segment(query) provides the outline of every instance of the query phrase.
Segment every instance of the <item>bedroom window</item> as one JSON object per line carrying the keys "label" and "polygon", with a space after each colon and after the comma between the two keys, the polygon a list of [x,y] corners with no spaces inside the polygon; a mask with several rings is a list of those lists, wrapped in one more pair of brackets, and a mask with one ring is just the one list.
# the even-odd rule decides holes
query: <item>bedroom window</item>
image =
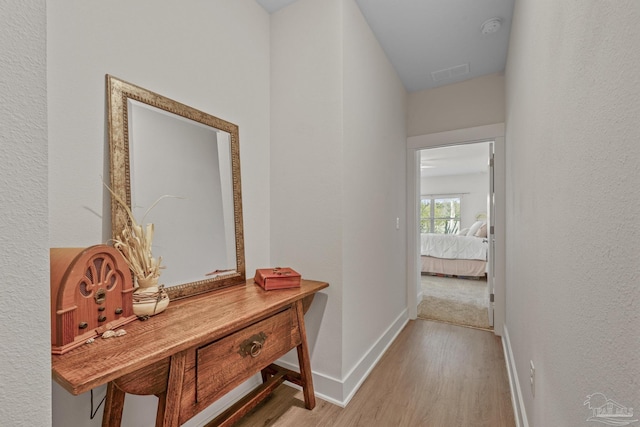
{"label": "bedroom window", "polygon": [[420,233],[454,234],[458,232],[460,228],[460,213],[461,197],[457,196],[423,196],[421,200],[420,227]]}

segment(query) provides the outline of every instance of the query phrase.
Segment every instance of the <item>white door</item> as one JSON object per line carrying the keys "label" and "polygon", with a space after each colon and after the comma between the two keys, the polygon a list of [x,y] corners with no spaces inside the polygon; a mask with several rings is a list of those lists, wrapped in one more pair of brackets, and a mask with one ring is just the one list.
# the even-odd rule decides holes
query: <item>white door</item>
{"label": "white door", "polygon": [[495,221],[494,217],[495,205],[494,178],[494,144],[492,141],[489,145],[489,177],[488,216],[487,233],[489,254],[488,255],[488,263],[487,282],[489,299],[488,310],[488,320],[491,327],[494,327],[494,298],[495,276]]}

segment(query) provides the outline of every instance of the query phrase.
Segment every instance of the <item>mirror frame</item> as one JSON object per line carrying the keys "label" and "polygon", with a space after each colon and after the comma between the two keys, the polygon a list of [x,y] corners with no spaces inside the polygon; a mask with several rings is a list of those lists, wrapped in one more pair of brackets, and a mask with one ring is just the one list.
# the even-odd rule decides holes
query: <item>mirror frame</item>
{"label": "mirror frame", "polygon": [[[235,235],[236,261],[237,268],[235,273],[178,285],[165,288],[171,300],[175,300],[200,294],[229,286],[246,284],[244,249],[242,205],[240,171],[238,126],[219,118],[107,74],[106,79],[108,114],[108,125],[110,161],[110,178],[111,190],[131,207],[131,191],[130,148],[128,120],[128,100],[131,99],[216,129],[230,133]],[[111,215],[112,237],[117,236],[130,221],[126,211],[111,194]]]}

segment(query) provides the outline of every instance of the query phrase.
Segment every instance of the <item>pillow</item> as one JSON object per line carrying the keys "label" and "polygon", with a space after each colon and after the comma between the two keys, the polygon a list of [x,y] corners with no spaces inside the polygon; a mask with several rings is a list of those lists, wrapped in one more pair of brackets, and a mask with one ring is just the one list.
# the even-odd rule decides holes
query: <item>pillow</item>
{"label": "pillow", "polygon": [[483,222],[481,221],[476,221],[470,228],[468,234],[466,235],[471,236],[475,236],[477,231],[478,231],[483,224]]}
{"label": "pillow", "polygon": [[457,233],[457,234],[461,236],[467,236],[468,234],[469,228],[464,228]]}
{"label": "pillow", "polygon": [[488,224],[484,223],[482,225],[477,231],[477,232],[473,235],[477,237],[486,238],[487,236],[487,225]]}

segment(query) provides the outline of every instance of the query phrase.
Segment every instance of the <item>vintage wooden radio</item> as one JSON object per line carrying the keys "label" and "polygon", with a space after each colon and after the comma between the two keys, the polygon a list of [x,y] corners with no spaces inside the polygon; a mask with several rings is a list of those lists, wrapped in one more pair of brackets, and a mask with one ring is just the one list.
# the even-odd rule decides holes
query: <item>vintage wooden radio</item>
{"label": "vintage wooden radio", "polygon": [[132,304],[133,282],[129,268],[121,254],[115,248],[105,245],[97,245],[87,248],[50,248],[51,283],[51,333],[53,354],[63,354],[110,329],[115,329],[137,319],[133,312]]}

